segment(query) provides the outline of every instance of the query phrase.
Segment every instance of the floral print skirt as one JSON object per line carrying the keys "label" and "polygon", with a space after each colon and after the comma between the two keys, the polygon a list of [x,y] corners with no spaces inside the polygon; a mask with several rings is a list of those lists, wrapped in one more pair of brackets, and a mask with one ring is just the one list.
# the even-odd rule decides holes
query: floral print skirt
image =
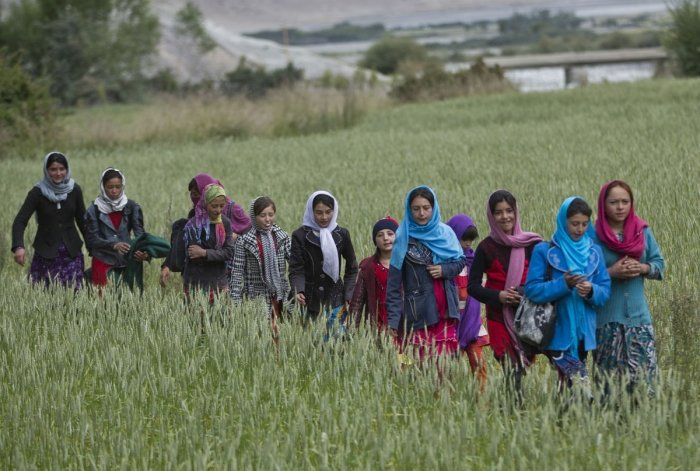
{"label": "floral print skirt", "polygon": [[52,259],[45,258],[36,253],[33,256],[29,272],[29,278],[35,284],[43,282],[47,287],[50,282],[56,282],[61,284],[65,287],[73,287],[77,289],[82,286],[84,271],[84,261],[82,252],[75,257],[71,257],[67,249],[64,244],[60,244],[58,250],[57,256]]}
{"label": "floral print skirt", "polygon": [[625,375],[629,375],[628,390],[641,381],[645,382],[650,392],[653,392],[653,383],[657,374],[657,362],[654,327],[650,324],[634,327],[626,326],[616,322],[610,322],[598,328],[596,332],[597,342],[597,349],[594,353],[594,362],[598,373],[619,378]]}

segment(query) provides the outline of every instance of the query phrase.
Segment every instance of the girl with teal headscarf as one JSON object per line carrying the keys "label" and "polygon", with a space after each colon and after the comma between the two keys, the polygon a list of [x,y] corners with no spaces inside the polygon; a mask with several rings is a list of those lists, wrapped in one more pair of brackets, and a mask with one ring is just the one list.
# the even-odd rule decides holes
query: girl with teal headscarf
{"label": "girl with teal headscarf", "polygon": [[397,231],[391,257],[386,300],[390,335],[394,336],[401,345],[417,353],[420,357],[456,352],[458,347],[457,324],[460,316],[458,295],[453,280],[465,266],[465,257],[454,231],[440,220],[440,210],[435,193],[428,186],[419,186],[408,192],[405,202],[405,215]]}
{"label": "girl with teal headscarf", "polygon": [[551,242],[541,242],[534,249],[525,286],[525,295],[536,303],[555,302],[557,315],[554,335],[549,345],[545,346],[545,352],[559,373],[560,377],[560,389],[565,383],[570,387],[577,376],[587,381],[588,375],[585,363],[587,352],[595,349],[596,308],[601,306],[608,300],[610,289],[610,279],[600,249],[591,239],[592,229],[590,222],[592,210],[582,198],[574,196],[566,199],[560,207],[557,217],[556,228]]}

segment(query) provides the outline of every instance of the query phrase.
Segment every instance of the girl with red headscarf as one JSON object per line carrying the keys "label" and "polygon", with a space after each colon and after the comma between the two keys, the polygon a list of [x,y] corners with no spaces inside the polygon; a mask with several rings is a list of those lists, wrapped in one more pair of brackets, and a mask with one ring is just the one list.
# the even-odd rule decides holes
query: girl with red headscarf
{"label": "girl with red headscarf", "polygon": [[625,375],[629,376],[628,391],[639,382],[644,380],[650,392],[653,392],[653,383],[657,370],[655,335],[650,312],[644,292],[645,280],[662,280],[665,265],[663,256],[648,224],[635,213],[633,193],[629,185],[619,179],[604,184],[600,191],[598,202],[598,217],[596,223],[594,241],[600,245],[611,280],[611,293],[608,301],[597,313],[597,327],[596,334],[598,346],[593,358],[599,373],[621,379]]}

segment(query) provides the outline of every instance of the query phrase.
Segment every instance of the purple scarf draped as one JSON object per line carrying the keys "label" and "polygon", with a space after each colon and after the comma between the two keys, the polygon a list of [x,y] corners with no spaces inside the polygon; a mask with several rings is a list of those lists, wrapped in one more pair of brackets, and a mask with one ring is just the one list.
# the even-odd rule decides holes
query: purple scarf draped
{"label": "purple scarf draped", "polygon": [[[460,316],[458,327],[458,336],[460,348],[465,349],[478,338],[479,331],[482,325],[481,312],[481,306],[479,302],[472,297],[468,295],[465,307]],[[447,225],[450,226],[459,240],[468,227],[477,227],[472,219],[466,214],[458,214],[447,220]],[[466,269],[470,271],[474,258],[474,251],[471,247],[463,250],[467,262]]]}
{"label": "purple scarf draped", "polygon": [[[250,228],[253,223],[242,207],[226,196],[226,205],[224,209],[223,214],[230,219],[232,231],[238,234],[243,234]],[[204,195],[204,189],[211,184],[215,184],[225,188],[218,178],[217,179],[206,173],[199,173],[193,179],[197,186],[200,197]],[[193,201],[195,208],[199,201]]]}

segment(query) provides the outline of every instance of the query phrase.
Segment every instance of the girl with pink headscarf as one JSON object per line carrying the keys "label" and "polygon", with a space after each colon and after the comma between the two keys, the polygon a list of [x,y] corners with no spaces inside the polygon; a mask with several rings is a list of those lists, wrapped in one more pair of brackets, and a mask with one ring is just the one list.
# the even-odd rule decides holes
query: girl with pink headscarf
{"label": "girl with pink headscarf", "polygon": [[[497,360],[504,366],[504,370],[508,376],[512,375],[516,392],[520,398],[521,390],[521,380],[525,369],[534,359],[534,353],[525,349],[514,332],[514,314],[520,301],[527,275],[529,260],[534,246],[543,239],[536,233],[523,231],[521,227],[518,207],[514,196],[506,190],[498,190],[490,195],[487,205],[487,216],[491,232],[477,247],[469,276],[468,293],[477,300],[486,305],[487,325],[491,347]],[[483,275],[486,275],[486,282],[482,285]]]}
{"label": "girl with pink headscarf", "polygon": [[[182,228],[187,221],[195,216],[195,210],[207,186],[212,184],[217,185],[223,188],[222,183],[217,179],[206,173],[199,173],[188,183],[188,189],[193,206],[186,219],[181,219],[173,223],[173,236],[176,236],[176,229],[182,230]],[[223,215],[227,217],[231,223],[232,237],[234,241],[249,230],[252,224],[251,220],[244,209],[227,195]],[[165,287],[170,277],[171,271],[179,271],[172,267],[174,260],[178,256],[183,257],[185,253],[177,254],[177,244],[172,244],[171,252],[164,262],[161,266],[160,285]]]}

